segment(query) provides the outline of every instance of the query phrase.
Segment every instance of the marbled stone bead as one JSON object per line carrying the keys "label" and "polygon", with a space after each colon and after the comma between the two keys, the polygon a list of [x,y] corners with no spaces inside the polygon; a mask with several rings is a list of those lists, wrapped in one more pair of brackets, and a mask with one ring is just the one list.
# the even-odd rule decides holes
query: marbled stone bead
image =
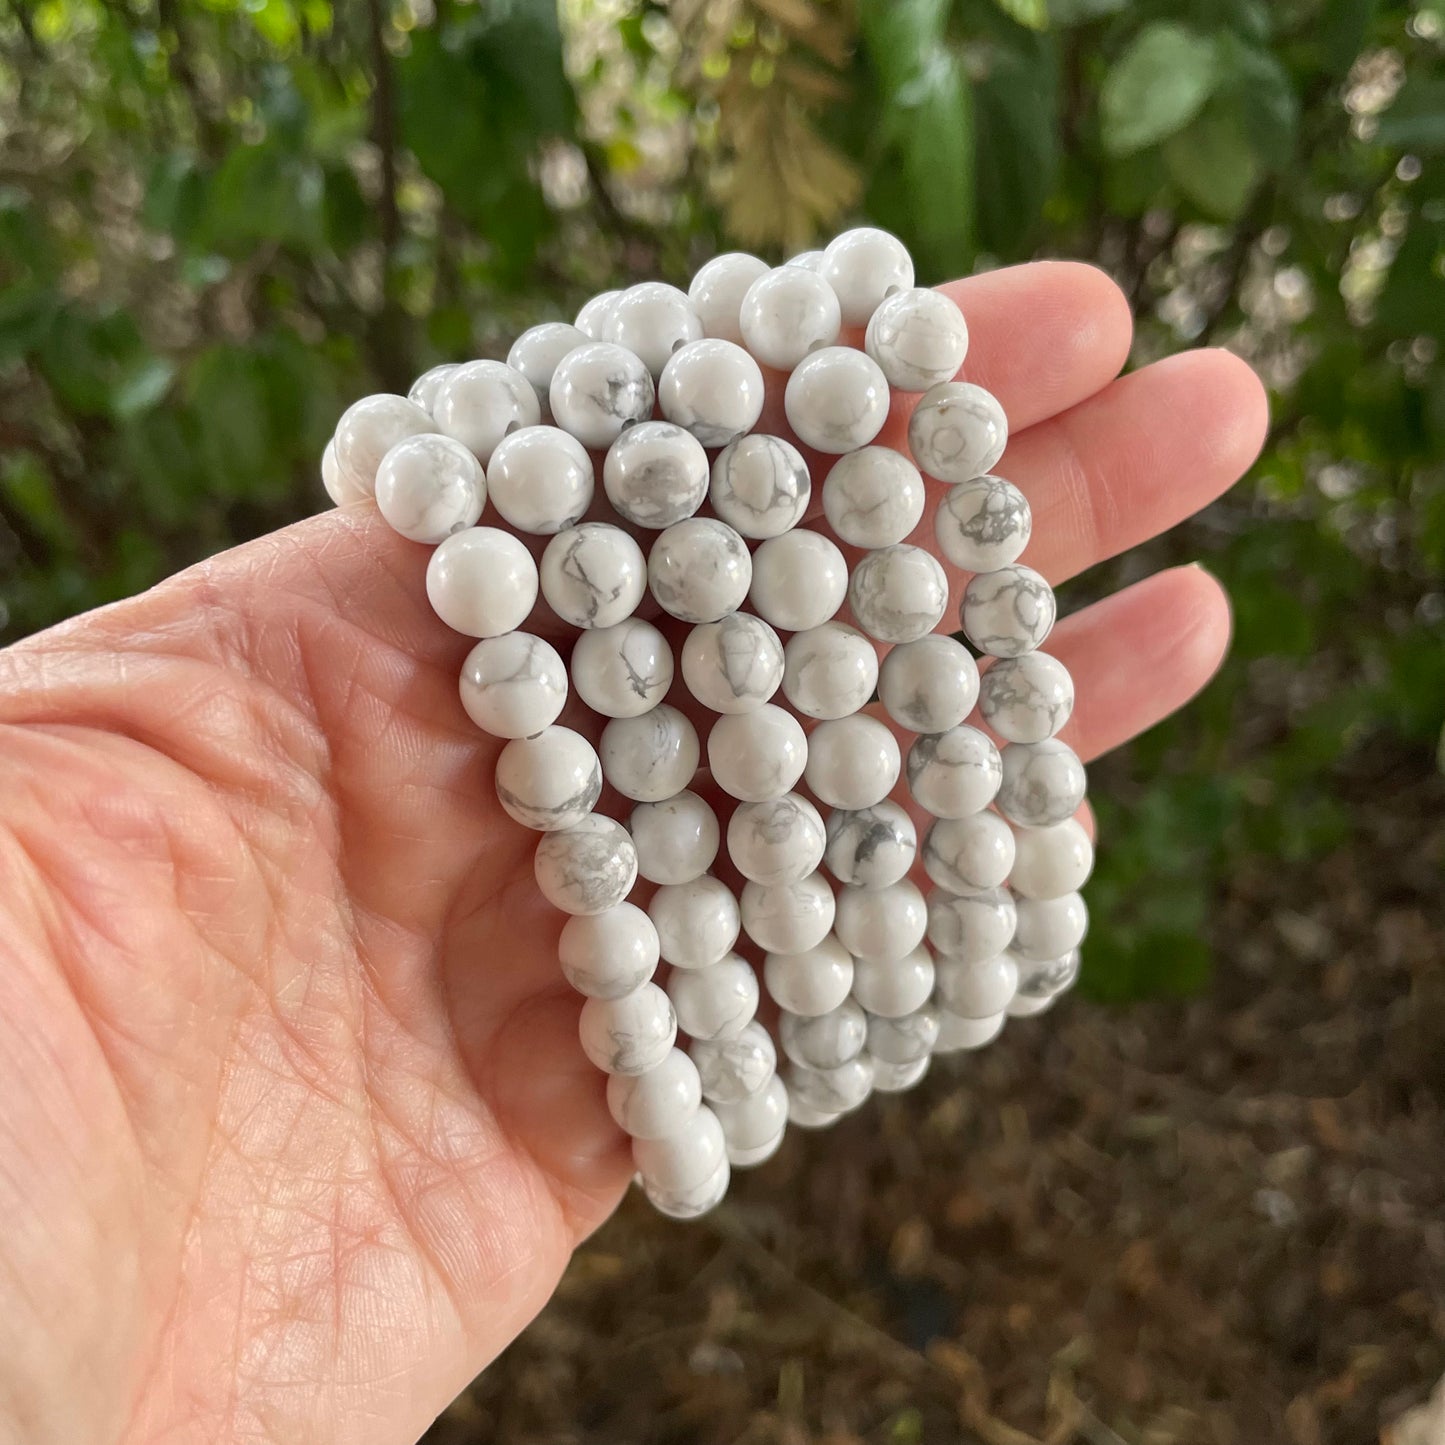
{"label": "marbled stone bead", "polygon": [[657,930],[662,958],[677,968],[696,969],[717,963],[731,951],[737,941],[741,927],[738,901],[726,885],[709,874],[686,883],[665,885],[658,888],[648,906],[648,912]]}
{"label": "marbled stone bead", "polygon": [[1029,504],[1021,491],[1003,478],[987,474],[952,486],[938,507],[934,524],[935,537],[944,556],[962,570],[979,573],[993,572],[1018,560],[1031,538],[1032,518]]}
{"label": "marbled stone bead", "polygon": [[506,435],[517,429],[537,425],[542,417],[538,398],[526,378],[502,362],[482,359],[457,366],[440,384],[432,411],[438,429],[468,447],[484,466],[489,466],[494,449]]}
{"label": "marbled stone bead", "polygon": [[762,706],[775,694],[782,680],[784,668],[783,647],[775,631],[766,623],[750,614],[734,613],[715,622],[694,626],[682,646],[681,671],[688,690],[698,702],[718,713],[746,712]]}
{"label": "marbled stone bead", "polygon": [[525,545],[514,535],[496,528],[472,527],[447,537],[433,552],[426,570],[426,591],[434,611],[447,626],[473,637],[496,637],[520,627],[531,611],[538,593],[538,569]]}
{"label": "marbled stone bead", "polygon": [[902,242],[886,231],[876,228],[862,227],[843,232],[825,248],[818,270],[838,295],[844,324],[848,326],[865,326],[881,302],[892,293],[912,289],[915,277],[913,262]]}
{"label": "marbled stone bead", "polygon": [[750,599],[756,612],[777,629],[797,632],[819,626],[833,617],[844,600],[848,584],[848,567],[840,549],[820,532],[799,528],[762,542],[753,556]]}
{"label": "marbled stone bead", "polygon": [[898,743],[885,724],[864,713],[821,722],[809,738],[805,779],[814,796],[829,806],[848,810],[869,809],[886,798],[899,777],[901,763]]}
{"label": "marbled stone bead", "polygon": [[830,1128],[843,1118],[842,1112],[832,1112],[816,1109],[799,1099],[794,1098],[790,1092],[789,1124],[809,1131]]}
{"label": "marbled stone bead", "polygon": [[464,661],[459,680],[460,701],[470,718],[488,734],[507,739],[531,736],[557,720],[567,699],[568,673],[558,653],[543,639],[518,631],[479,641]]}
{"label": "marbled stone bead", "polygon": [[619,346],[594,341],[567,354],[556,367],[549,390],[549,406],[554,422],[591,450],[603,450],[611,446],[624,429],[650,418],[655,398],[654,382],[645,365],[632,353]]}
{"label": "marbled stone bead", "polygon": [[739,321],[742,302],[750,286],[770,269],[765,261],[749,253],[729,252],[713,257],[696,272],[688,289],[688,296],[702,324],[704,336],[739,343],[742,339]]}
{"label": "marbled stone bead", "polygon": [[769,886],[797,882],[815,871],[823,857],[825,834],[823,820],[812,803],[794,792],[770,800],[746,803],[735,809],[727,826],[728,857],[745,879]]}
{"label": "marbled stone bead", "polygon": [[587,344],[591,338],[574,325],[561,322],[546,322],[531,327],[521,333],[512,344],[507,357],[507,364],[525,378],[532,387],[543,415],[550,413],[549,391],[552,378],[560,361],[572,351]]}
{"label": "marbled stone bead", "polygon": [[839,541],[864,549],[879,549],[903,542],[915,529],[923,515],[927,495],[921,474],[910,460],[888,446],[867,446],[839,458],[828,473],[822,488],[823,513]]}
{"label": "marbled stone bead", "polygon": [[869,1023],[863,1010],[851,997],[827,1013],[813,1016],[799,1015],[783,1010],[779,1018],[779,1040],[786,1055],[793,1063],[805,1067],[824,1069],[838,1067],[859,1055],[865,1045]]}
{"label": "marbled stone bead", "polygon": [[397,395],[382,393],[361,398],[348,407],[338,422],[333,439],[335,463],[356,492],[369,496],[374,494],[377,470],[383,458],[397,443],[410,436],[436,432],[439,428],[427,411],[412,401]]}
{"label": "marbled stone bead", "polygon": [[637,877],[637,856],[630,836],[618,821],[593,812],[568,829],[546,833],[534,853],[534,875],[540,892],[555,908],[572,915],[601,914],[625,900]]}
{"label": "marbled stone bead", "polygon": [[1006,1013],[1007,1018],[1024,1018],[1033,1017],[1043,1013],[1053,1006],[1055,999],[1054,995],[1030,996],[1019,993],[1014,996],[1007,1008]]}
{"label": "marbled stone bead", "polygon": [[754,432],[727,445],[712,462],[709,497],[715,514],[745,537],[763,539],[783,535],[803,518],[812,494],[808,466],[798,449],[784,439]]}
{"label": "marbled stone bead", "polygon": [[788,701],[801,713],[818,719],[842,719],[855,713],[871,699],[878,680],[879,666],[875,646],[856,628],[831,620],[816,627],[795,633],[786,644],[782,689]]}
{"label": "marbled stone bead", "polygon": [[714,863],[720,844],[720,826],[716,814],[708,803],[692,791],[684,790],[658,802],[640,804],[632,809],[628,824],[638,854],[639,872],[648,881],[659,884],[685,884],[702,876]]}
{"label": "marbled stone bead", "polygon": [[1017,991],[1020,973],[1011,955],[1006,952],[985,959],[943,958],[936,965],[936,986],[938,998],[945,1008],[956,1015],[971,1019],[993,1018],[1004,1012]]}
{"label": "marbled stone bead", "polygon": [[407,399],[430,413],[441,385],[448,375],[455,370],[455,364],[445,363],[430,368],[415,380],[408,392]]}
{"label": "marbled stone bead", "polygon": [[1008,955],[1016,967],[1018,979],[1018,994],[1030,998],[1053,998],[1071,988],[1078,978],[1081,964],[1081,951],[1076,946],[1060,956],[1046,959],[1031,959],[1012,950]]}
{"label": "marbled stone bead", "polygon": [[786,261],[784,265],[796,266],[815,271],[819,270],[822,264],[824,253],[821,249],[814,249],[798,253]]}
{"label": "marbled stone bead", "polygon": [[1071,676],[1060,661],[1042,652],[1031,652],[1019,657],[1001,659],[989,667],[979,687],[979,712],[990,728],[1008,742],[1034,744],[1052,737],[1066,724],[1073,711],[1075,693]]}
{"label": "marbled stone bead", "polygon": [[899,1064],[894,1064],[871,1056],[873,1068],[873,1087],[876,1092],[889,1094],[904,1092],[920,1083],[927,1073],[931,1063],[931,1053],[910,1062]]}
{"label": "marbled stone bead", "polygon": [[681,1129],[657,1139],[633,1141],[633,1160],[646,1185],[666,1191],[677,1191],[695,1188],[711,1177],[719,1165],[726,1165],[724,1135],[720,1124],[712,1109],[703,1104]]}
{"label": "marbled stone bead", "polygon": [[646,564],[640,547],[626,531],[605,522],[583,522],[553,536],[543,551],[539,570],[542,595],[560,619],[580,628],[609,628],[623,621],[635,611],[646,590]]}
{"label": "marbled stone bead", "polygon": [[1003,769],[999,751],[986,735],[965,723],[942,734],[921,736],[914,741],[908,754],[907,775],[911,795],[925,810],[939,818],[957,818],[978,812],[993,802],[1001,786]]}
{"label": "marbled stone bead", "polygon": [[928,635],[943,617],[949,599],[947,577],[938,561],[925,549],[904,543],[866,553],[855,566],[849,586],[848,597],[857,625],[870,636],[885,643],[907,643]]}
{"label": "marbled stone bead", "polygon": [[759,947],[771,955],[804,954],[822,944],[828,936],[834,920],[835,902],[832,890],[821,873],[815,872],[795,882],[764,885],[750,880],[745,883],[740,898],[742,925],[749,938]]}
{"label": "marbled stone bead", "polygon": [[602,770],[607,782],[624,796],[639,802],[658,802],[684,790],[693,779],[700,759],[700,745],[694,725],[682,712],[664,703],[639,716],[612,719],[603,730],[599,745]]}
{"label": "marbled stone bead", "polygon": [[871,1060],[864,1053],[833,1069],[820,1070],[790,1065],[784,1078],[791,1100],[825,1114],[847,1113],[861,1106],[872,1091],[873,1073]]}
{"label": "marbled stone bead", "polygon": [[982,1047],[996,1038],[1001,1031],[1006,1020],[1006,1013],[1001,1013],[985,1019],[967,1019],[945,1010],[940,1011],[940,1031],[934,1050],[934,1054],[946,1054],[972,1050]]}
{"label": "marbled stone bead", "polygon": [[883,963],[855,959],[852,992],[857,1003],[869,1013],[883,1017],[895,1018],[911,1013],[925,1004],[933,994],[935,980],[935,965],[932,954],[926,945],[920,945],[902,959]]}
{"label": "marbled stone bead", "polygon": [[488,491],[482,467],[468,449],[449,438],[434,434],[418,434],[402,439],[386,453],[376,471],[375,496],[380,514],[396,532],[414,542],[435,545],[459,530],[473,526],[481,515]]}
{"label": "marbled stone bead", "polygon": [[856,958],[878,963],[892,962],[904,959],[923,942],[928,922],[928,909],[921,892],[910,880],[902,879],[885,887],[870,889],[846,887],[840,890],[836,900],[835,930],[839,940]]}
{"label": "marbled stone bead", "polygon": [[684,345],[667,363],[658,386],[658,402],[664,418],[681,427],[705,447],[724,447],[751,431],[760,418],[765,398],[764,379],[756,361],[741,347],[722,339],[705,339]]}
{"label": "marbled stone bead", "polygon": [[610,447],[603,464],[603,488],[614,509],[625,519],[641,527],[660,531],[694,514],[707,495],[709,468],[703,445],[680,427],[665,421],[644,421],[625,430]]}
{"label": "marbled stone bead", "polygon": [[588,997],[615,998],[631,993],[652,979],[660,958],[658,933],[645,911],[630,903],[622,902],[600,914],[572,916],[563,927],[559,942],[559,955],[563,974],[574,989]]}
{"label": "marbled stone bead", "polygon": [[672,616],[693,624],[715,622],[738,609],[746,599],[753,576],[753,560],[742,537],[728,524],[709,518],[690,517],[667,528],[655,539],[648,557],[649,588],[659,605]]}
{"label": "marbled stone bead", "polygon": [[666,986],[676,1013],[679,1029],[694,1039],[714,1040],[735,1037],[754,1019],[759,1001],[759,984],[751,965],[737,953],[729,953],[716,963],[697,969],[675,969]]}
{"label": "marbled stone bead", "polygon": [[618,1126],[634,1138],[662,1138],[685,1127],[698,1110],[702,1100],[700,1079],[695,1065],[686,1053],[674,1047],[655,1067],[640,1075],[613,1075],[608,1079],[606,1095],[609,1110]]}
{"label": "marbled stone bead", "polygon": [[703,338],[702,323],[686,293],[666,283],[653,281],[640,283],[625,289],[615,302],[607,319],[604,339],[630,351],[642,361],[656,381],[670,357],[682,346]]}
{"label": "marbled stone bead", "polygon": [[804,952],[791,954],[769,953],[764,961],[764,980],[769,995],[780,1008],[805,1016],[818,1016],[837,1008],[847,998],[852,985],[854,966],[852,957],[836,938],[829,934],[814,948]]}
{"label": "marbled stone bead", "polygon": [[762,1089],[750,1097],[732,1104],[717,1103],[713,1107],[723,1128],[730,1162],[745,1167],[760,1163],[775,1150],[782,1137],[788,1120],[789,1102],[787,1090],[781,1079],[774,1075]]}
{"label": "marbled stone bead", "polygon": [[763,1026],[754,1021],[733,1039],[714,1041],[693,1041],[690,1054],[699,1072],[703,1096],[711,1103],[735,1103],[755,1095],[766,1086],[776,1071],[776,1051],[772,1038]]}
{"label": "marbled stone bead", "polygon": [[570,662],[571,679],[579,697],[596,712],[607,718],[635,717],[649,711],[661,702],[673,682],[674,670],[672,651],[665,638],[653,624],[634,616],[608,627],[582,630],[573,647]]}
{"label": "marbled stone bead", "polygon": [[1020,898],[1051,899],[1079,890],[1087,880],[1093,868],[1094,850],[1088,831],[1073,817],[1044,828],[1018,828],[1015,834],[1015,859],[1011,877],[1011,887]]}
{"label": "marbled stone bead", "polygon": [[960,609],[960,624],[970,642],[981,651],[995,657],[1009,659],[1024,655],[1040,647],[1051,632],[1058,611],[1053,591],[1041,574],[1016,562],[997,571],[976,576],[967,584]]}
{"label": "marbled stone bead", "polygon": [[812,351],[835,344],[841,329],[841,311],[836,293],[820,275],[806,268],[783,266],[754,280],[740,306],[739,323],[743,342],[759,363],[783,371],[791,371]]}
{"label": "marbled stone bead", "polygon": [[654,1208],[666,1217],[682,1220],[689,1220],[701,1217],[717,1206],[725,1197],[730,1181],[730,1163],[725,1157],[710,1176],[701,1183],[683,1188],[665,1188],[642,1176],[641,1181],[645,1195]]}
{"label": "marbled stone bead", "polygon": [[1003,953],[1013,938],[1017,917],[1015,900],[1005,887],[986,892],[957,897],[943,890],[934,890],[928,900],[929,915],[928,940],[940,955],[970,962],[980,962]]}
{"label": "marbled stone bead", "polygon": [[1023,827],[1044,827],[1062,822],[1074,816],[1085,797],[1086,774],[1080,759],[1068,745],[1055,738],[1032,744],[1008,744],[1002,751],[1002,773],[997,805],[1007,818]]}
{"label": "marbled stone bead", "polygon": [[787,419],[797,437],[804,443],[824,453],[843,454],[867,445],[876,438],[888,416],[890,396],[886,378],[869,356],[852,348],[832,346],[809,353],[792,372],[785,387],[784,404]]}
{"label": "marbled stone bead", "polygon": [[1088,909],[1080,893],[1070,893],[1057,898],[1046,900],[1020,899],[1017,904],[1017,923],[1011,949],[1019,958],[1033,962],[1057,959],[1073,952],[1083,940],[1088,930]]}
{"label": "marbled stone bead", "polygon": [[979,695],[979,672],[971,655],[955,638],[942,634],[931,634],[893,648],[884,659],[879,674],[879,697],[890,717],[901,726],[921,734],[941,734],[961,724],[974,707]]}
{"label": "marbled stone bead", "polygon": [[588,997],[584,1003],[579,1022],[579,1037],[585,1054],[595,1066],[610,1074],[640,1075],[658,1066],[673,1047],[677,1031],[675,1015],[666,994],[656,985],[649,981],[630,993],[611,999]]}
{"label": "marbled stone bead", "polygon": [[940,1022],[938,1010],[926,1004],[913,1013],[899,1018],[872,1017],[867,1022],[867,1051],[872,1057],[893,1064],[911,1063],[928,1056],[932,1051],[938,1036]]}
{"label": "marbled stone bead", "polygon": [[791,713],[771,703],[750,712],[726,715],[714,722],[707,741],[708,763],[715,783],[731,796],[747,804],[776,799],[788,793],[802,775],[808,752],[807,740],[799,722]]}
{"label": "marbled stone bead", "polygon": [[955,302],[944,293],[927,288],[909,288],[885,297],[870,317],[865,338],[865,349],[881,368],[893,388],[907,392],[923,392],[938,384],[954,380],[963,364],[969,341],[967,323]]}
{"label": "marbled stone bead", "polygon": [[956,894],[988,891],[1005,883],[1013,866],[1015,853],[1014,834],[1005,821],[992,811],[982,811],[957,818],[940,818],[931,825],[924,840],[923,859],[926,874],[939,887]]}
{"label": "marbled stone bead", "polygon": [[491,500],[497,512],[513,529],[530,534],[553,535],[583,518],[594,495],[594,467],[588,452],[574,437],[556,426],[529,426],[505,435],[493,451],[488,475]]}
{"label": "marbled stone bead", "polygon": [[612,289],[600,293],[586,302],[576,315],[574,325],[587,338],[594,342],[602,342],[609,322],[617,301],[622,295],[621,289]]}
{"label": "marbled stone bead", "polygon": [[830,871],[843,884],[865,889],[885,888],[904,878],[912,866],[917,850],[917,835],[913,821],[902,807],[885,798],[872,806],[857,810],[834,809],[827,820],[826,862]]}
{"label": "marbled stone bead", "polygon": [[365,500],[367,494],[365,487],[349,471],[342,467],[337,455],[334,436],[323,450],[320,469],[323,486],[331,502],[338,507]]}
{"label": "marbled stone bead", "polygon": [[924,474],[949,483],[967,482],[990,471],[1003,455],[1008,435],[1007,417],[997,399],[982,387],[966,382],[945,382],[926,391],[909,419],[908,440],[913,459]]}
{"label": "marbled stone bead", "polygon": [[573,730],[553,724],[533,736],[510,740],[499,755],[495,776],[497,796],[507,814],[522,826],[546,832],[573,827],[594,809],[601,792],[602,773],[596,752],[588,741]]}

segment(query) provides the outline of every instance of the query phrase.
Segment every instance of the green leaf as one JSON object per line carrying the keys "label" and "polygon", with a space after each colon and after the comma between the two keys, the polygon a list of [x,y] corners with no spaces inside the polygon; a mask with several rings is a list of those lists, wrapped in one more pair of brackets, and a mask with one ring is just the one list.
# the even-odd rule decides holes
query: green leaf
{"label": "green leaf", "polygon": [[1415,75],[1408,79],[1391,107],[1381,116],[1375,138],[1378,143],[1389,148],[1429,153],[1445,150],[1445,78]]}
{"label": "green leaf", "polygon": [[1132,0],[1046,0],[1050,22],[1055,26],[1066,27],[1077,25],[1118,13],[1128,8]]}
{"label": "green leaf", "polygon": [[119,419],[129,419],[149,410],[160,402],[168,391],[176,371],[175,363],[170,358],[154,355],[138,358],[124,368],[111,390],[110,412]]}
{"label": "green leaf", "polygon": [[1288,72],[1272,52],[1245,43],[1227,32],[1218,38],[1221,79],[1215,102],[1227,98],[1249,138],[1251,148],[1265,168],[1284,170],[1294,159],[1299,123],[1299,99]]}
{"label": "green leaf", "polygon": [[1212,105],[1180,133],[1166,141],[1164,153],[1171,177],[1188,198],[1213,218],[1226,221],[1239,218],[1260,182],[1261,173],[1250,136],[1233,108]]}
{"label": "green leaf", "polygon": [[1216,45],[1212,40],[1171,22],[1156,22],[1146,26],[1107,72],[1100,96],[1102,138],[1106,151],[1116,156],[1130,155],[1176,134],[1198,114],[1219,81]]}
{"label": "green leaf", "polygon": [[1378,9],[1378,0],[1326,0],[1319,28],[1319,37],[1326,71],[1332,76],[1344,76],[1364,48]]}
{"label": "green leaf", "polygon": [[1021,25],[1033,30],[1043,30],[1048,27],[1050,19],[1048,0],[996,0],[999,9]]}

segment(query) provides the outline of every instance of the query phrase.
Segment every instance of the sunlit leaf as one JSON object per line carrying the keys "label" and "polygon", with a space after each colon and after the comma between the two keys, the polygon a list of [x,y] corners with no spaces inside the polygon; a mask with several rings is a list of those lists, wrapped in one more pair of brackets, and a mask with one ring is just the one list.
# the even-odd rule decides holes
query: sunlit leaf
{"label": "sunlit leaf", "polygon": [[1100,97],[1102,136],[1106,150],[1119,157],[1158,143],[1181,130],[1201,109],[1219,81],[1217,49],[1213,40],[1172,22],[1154,22],[1141,31],[1107,73]]}

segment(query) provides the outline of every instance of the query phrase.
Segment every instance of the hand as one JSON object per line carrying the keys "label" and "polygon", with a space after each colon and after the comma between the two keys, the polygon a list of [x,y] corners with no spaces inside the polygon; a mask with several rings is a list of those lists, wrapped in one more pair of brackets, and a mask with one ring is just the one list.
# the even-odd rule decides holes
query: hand
{"label": "hand", "polygon": [[[628,1151],[574,1035],[579,1007],[555,963],[559,921],[534,892],[531,836],[500,813],[489,780],[499,744],[476,731],[459,707],[455,680],[470,643],[439,624],[425,603],[423,549],[395,537],[365,504],[303,523],[197,566],[139,598],[85,616],[0,654],[0,1261],[0,1440],[28,1442],[296,1442],[371,1445],[408,1441],[541,1309],[575,1246],[615,1207],[630,1174]],[[1173,525],[1226,489],[1256,456],[1267,422],[1262,388],[1244,364],[1218,351],[1179,356],[1115,381],[1129,346],[1130,318],[1117,288],[1085,266],[1039,263],[955,285],[973,334],[966,374],[999,394],[1015,430],[1001,472],[1024,487],[1037,520],[1027,560],[1056,583]],[[1208,575],[1188,567],[1159,575],[1061,621],[1049,646],[1077,678],[1079,704],[1066,736],[1086,759],[1124,742],[1183,704],[1213,673],[1227,644],[1228,605]]]}

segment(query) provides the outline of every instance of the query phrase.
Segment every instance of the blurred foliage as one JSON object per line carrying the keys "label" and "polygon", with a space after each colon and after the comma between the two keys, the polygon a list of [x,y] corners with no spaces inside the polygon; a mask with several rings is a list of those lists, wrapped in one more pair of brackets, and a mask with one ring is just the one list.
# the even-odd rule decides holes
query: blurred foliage
{"label": "blurred foliage", "polygon": [[1202,556],[1233,594],[1239,637],[1225,675],[1198,704],[1109,764],[1088,985],[1114,997],[1198,984],[1210,964],[1198,930],[1221,872],[1332,850],[1353,828],[1330,783],[1346,769],[1438,766],[1445,698],[1445,385],[1436,355],[1445,326],[1445,5],[1358,0],[747,0],[542,0],[9,0],[0,10],[0,602],[10,637],[144,586],[182,563],[309,511],[319,499],[314,462],[344,401],[369,389],[396,389],[437,359],[498,351],[526,319],[569,314],[591,288],[647,273],[682,279],[709,253],[739,243],[777,258],[862,215],[904,235],[928,280],[1044,253],[1094,258],[1120,279],[1139,315],[1139,361],[1199,343],[1230,344],[1261,368],[1275,397],[1275,438],[1250,482],[1188,529],[1072,585],[1071,604],[1163,562]]}

